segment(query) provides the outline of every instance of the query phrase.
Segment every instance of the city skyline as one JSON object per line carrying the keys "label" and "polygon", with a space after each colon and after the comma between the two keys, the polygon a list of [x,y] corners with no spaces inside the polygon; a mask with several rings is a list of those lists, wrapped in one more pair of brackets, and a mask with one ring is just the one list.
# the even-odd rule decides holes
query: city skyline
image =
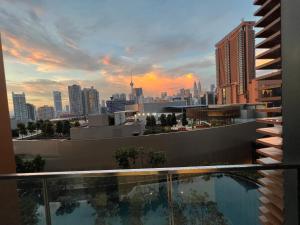
{"label": "city skyline", "polygon": [[[159,96],[161,92],[167,92],[171,95],[176,93],[180,88],[187,88],[192,89],[194,81],[200,79],[208,91],[210,84],[215,83],[215,67],[214,44],[238,23],[243,18],[251,20],[253,9],[252,3],[233,0],[223,3],[216,1],[211,1],[205,5],[198,1],[192,1],[187,4],[180,1],[152,1],[133,1],[129,4],[113,1],[108,4],[104,1],[91,2],[91,4],[81,4],[76,1],[60,3],[59,10],[55,6],[59,3],[54,1],[42,1],[38,3],[31,1],[22,2],[1,0],[0,14],[4,53],[10,111],[12,111],[11,91],[25,92],[29,102],[37,106],[52,103],[52,90],[62,91],[63,105],[68,104],[67,86],[76,83],[84,87],[94,86],[101,93],[101,99],[107,99],[115,92],[130,93],[130,75],[132,71],[135,86],[143,88],[145,96]],[[219,26],[224,20],[228,21],[225,26]],[[87,18],[87,13],[91,14],[91,18]]]}

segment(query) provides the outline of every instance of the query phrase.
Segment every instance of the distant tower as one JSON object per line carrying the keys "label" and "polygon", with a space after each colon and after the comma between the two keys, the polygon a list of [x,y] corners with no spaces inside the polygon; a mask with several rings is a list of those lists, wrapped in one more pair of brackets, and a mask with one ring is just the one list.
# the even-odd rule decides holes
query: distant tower
{"label": "distant tower", "polygon": [[134,99],[134,85],[132,77],[132,71],[131,74],[131,83],[130,81],[131,92],[129,96],[129,99],[132,100]]}
{"label": "distant tower", "polygon": [[193,87],[194,95],[193,97],[195,98],[199,97],[199,93],[196,82],[195,80],[194,85],[194,89]]}
{"label": "distant tower", "polygon": [[202,90],[201,81],[199,79],[198,84],[198,90],[199,96],[201,94]]}

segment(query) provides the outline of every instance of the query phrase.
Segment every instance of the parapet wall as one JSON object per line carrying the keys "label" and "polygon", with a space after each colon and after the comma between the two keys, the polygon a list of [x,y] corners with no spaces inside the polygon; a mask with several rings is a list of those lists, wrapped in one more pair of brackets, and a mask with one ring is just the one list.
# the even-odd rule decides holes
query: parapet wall
{"label": "parapet wall", "polygon": [[96,140],[34,140],[14,141],[15,154],[39,154],[46,159],[46,171],[102,169],[113,169],[117,167],[114,157],[115,150],[120,147],[129,146],[143,147],[166,152],[167,160],[166,167],[190,166],[197,166],[204,162],[211,163],[229,163],[233,164],[244,163],[252,163],[253,144],[257,136],[256,131],[257,125],[254,121],[246,123],[222,127],[205,129],[193,131],[132,137],[116,138]]}

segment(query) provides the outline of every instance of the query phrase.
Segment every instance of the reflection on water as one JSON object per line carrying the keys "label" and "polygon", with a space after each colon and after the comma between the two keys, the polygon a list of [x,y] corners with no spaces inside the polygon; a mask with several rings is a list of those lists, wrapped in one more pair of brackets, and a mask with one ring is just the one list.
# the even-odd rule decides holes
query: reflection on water
{"label": "reflection on water", "polygon": [[[167,225],[171,220],[175,225],[180,224],[191,225],[197,224],[210,225],[230,225],[235,224],[252,225],[259,224],[258,220],[259,194],[257,190],[258,186],[240,177],[218,174],[220,175],[202,176],[174,176],[171,186],[166,181],[166,177],[153,176],[135,177],[125,177],[65,179],[52,179],[48,181],[48,187],[52,225],[147,225]],[[31,205],[26,208],[26,212],[29,218],[23,217],[24,224],[32,224],[45,225],[45,219],[43,202],[41,198],[41,192],[30,192],[31,196],[35,194],[39,196],[30,201]],[[30,195],[23,195],[23,201],[27,202]],[[168,197],[168,193],[172,193],[172,198]]]}

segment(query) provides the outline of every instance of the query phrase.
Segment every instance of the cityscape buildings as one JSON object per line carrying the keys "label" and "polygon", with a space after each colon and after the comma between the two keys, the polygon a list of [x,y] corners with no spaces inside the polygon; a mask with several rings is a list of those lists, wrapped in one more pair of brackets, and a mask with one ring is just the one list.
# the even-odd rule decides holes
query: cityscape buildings
{"label": "cityscape buildings", "polygon": [[[10,127],[8,123],[9,113],[6,95],[5,78],[0,38],[0,137],[1,141],[0,162],[1,183],[0,199],[10,204],[1,204],[0,223],[14,225],[22,224],[19,220],[38,221],[41,215],[48,225],[59,215],[74,209],[74,202],[81,200],[75,207],[85,207],[87,203],[96,218],[96,222],[115,219],[123,221],[142,221],[150,208],[147,218],[155,221],[169,219],[169,224],[175,224],[179,214],[181,221],[199,221],[204,218],[213,224],[226,224],[227,219],[233,225],[247,224],[292,225],[299,224],[299,180],[300,156],[298,148],[300,144],[300,122],[298,113],[300,73],[299,61],[300,49],[299,15],[300,1],[255,0],[254,4],[260,6],[254,14],[261,17],[254,25],[260,29],[256,35],[259,42],[255,48],[268,49],[255,57],[265,62],[255,67],[268,73],[258,78],[250,72],[252,67],[244,62],[242,46],[254,45],[249,38],[247,43],[247,28],[239,28],[235,38],[217,49],[217,89],[219,105],[204,106],[191,105],[192,94],[190,90],[184,88],[168,102],[159,101],[145,104],[139,118],[150,116],[150,134],[144,132],[141,121],[134,121],[140,129],[127,129],[132,125],[126,125],[127,119],[126,112],[119,112],[128,104],[137,105],[132,80],[130,101],[122,95],[112,97],[109,106],[110,112],[115,112],[115,126],[93,127],[91,119],[84,127],[71,127],[70,140],[67,135],[64,140],[12,140]],[[20,160],[15,160],[15,156],[23,157],[30,166],[30,157],[38,156],[42,163],[45,159],[45,173],[18,174]],[[176,123],[181,119],[181,125],[165,127],[161,123],[156,126],[154,122],[159,120],[157,114],[171,111],[175,114],[169,114],[169,123],[174,118]],[[201,104],[214,104],[214,87],[206,93],[198,82],[199,95]],[[24,93],[12,100],[18,105],[14,115],[23,113],[21,105],[26,104],[27,119],[30,120],[29,109]],[[38,108],[38,118],[46,120],[54,117],[54,108],[46,105]],[[232,121],[244,114],[248,115],[248,111],[252,112],[257,121],[238,122],[233,125]],[[76,210],[72,211],[73,218],[81,222],[86,216]],[[143,170],[114,170],[117,164],[122,168],[138,168],[140,160]],[[144,168],[148,151],[147,146],[153,168]],[[248,104],[256,99],[256,84],[258,84],[258,99],[265,104]],[[80,101],[82,105],[88,102],[79,86]],[[65,184],[65,177],[73,177],[77,183]],[[152,201],[157,209],[162,208],[161,214],[153,213]],[[93,177],[88,184],[81,177]],[[56,213],[52,213],[54,200],[57,204]],[[226,126],[216,124],[222,119],[226,121]],[[31,182],[34,177],[38,178],[43,182]],[[85,114],[83,105],[78,115]],[[72,203],[70,207],[64,203],[66,199]],[[159,159],[164,162],[160,168],[158,163]],[[92,187],[101,188],[100,193]],[[163,133],[154,133],[161,128]],[[182,125],[175,133],[173,129]],[[201,167],[210,163],[214,166]],[[226,164],[216,167],[215,163]],[[43,207],[39,204],[42,196]],[[184,126],[183,120],[189,119]],[[105,212],[96,213],[104,208]],[[137,112],[130,112],[130,117]],[[54,196],[58,193],[65,196]],[[91,181],[99,178],[96,183]],[[208,173],[207,179],[202,179]],[[143,158],[139,160],[139,153]],[[149,97],[149,101],[155,101]]]}
{"label": "cityscape buildings", "polygon": [[14,111],[14,116],[17,121],[25,123],[28,121],[28,112],[26,103],[26,99],[25,94],[24,92],[19,94],[12,92],[13,105]]}
{"label": "cityscape buildings", "polygon": [[69,99],[70,109],[70,113],[75,116],[79,116],[83,115],[83,110],[82,97],[82,93],[81,88],[79,85],[73,84],[75,85],[68,86]]}
{"label": "cityscape buildings", "polygon": [[237,27],[216,44],[216,67],[217,75],[216,73],[217,85],[217,104],[224,104],[247,103],[256,101],[255,96],[255,50],[254,31],[253,27],[255,23],[251,21],[243,21]]}
{"label": "cityscape buildings", "polygon": [[83,111],[83,115],[88,115],[99,114],[100,112],[99,93],[93,86],[90,88],[84,88],[82,91],[82,99]]}
{"label": "cityscape buildings", "polygon": [[29,103],[26,103],[28,116],[28,120],[31,121],[36,121],[36,109],[34,105]]}
{"label": "cityscape buildings", "polygon": [[46,105],[43,106],[39,107],[38,107],[37,111],[38,119],[41,120],[50,120],[54,118],[55,118],[55,112],[54,107]]}
{"label": "cityscape buildings", "polygon": [[59,91],[53,91],[54,109],[55,107],[55,116],[57,117],[61,114],[63,110],[62,109],[62,101],[61,92]]}

